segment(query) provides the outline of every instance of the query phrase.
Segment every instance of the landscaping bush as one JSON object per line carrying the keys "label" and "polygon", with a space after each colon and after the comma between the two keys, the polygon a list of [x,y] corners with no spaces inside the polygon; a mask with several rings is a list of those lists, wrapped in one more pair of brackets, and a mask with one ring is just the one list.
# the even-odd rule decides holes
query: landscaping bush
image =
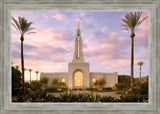
{"label": "landscaping bush", "polygon": [[141,82],[139,79],[140,78],[134,78],[134,87],[139,88],[140,88]]}
{"label": "landscaping bush", "polygon": [[128,84],[122,83],[119,83],[115,84],[115,87],[119,90],[121,90],[129,88]]}
{"label": "landscaping bush", "polygon": [[58,85],[59,88],[63,89],[67,89],[67,87],[66,83],[62,82],[59,82]]}
{"label": "landscaping bush", "polygon": [[30,88],[30,86],[29,82],[25,82],[25,87],[26,89]]}
{"label": "landscaping bush", "polygon": [[52,79],[52,86],[55,88],[57,88],[59,84],[58,79],[59,78],[56,78]]}
{"label": "landscaping bush", "polygon": [[106,83],[106,82],[105,78],[102,78],[97,80],[93,83],[93,87],[97,88],[101,88],[102,89]]}
{"label": "landscaping bush", "polygon": [[110,96],[102,96],[98,94],[95,94],[91,93],[91,94],[86,93],[82,93],[74,94],[71,92],[67,93],[61,93],[60,96],[57,97],[53,95],[49,94],[47,96],[47,92],[46,91],[38,90],[34,91],[30,90],[29,93],[24,96],[22,94],[17,96],[17,102],[148,102],[148,96],[139,94],[139,90],[138,89],[131,92],[125,92],[121,93],[120,99],[115,98]]}
{"label": "landscaping bush", "polygon": [[42,87],[43,85],[45,89],[48,83],[49,79],[50,78],[45,77],[41,77],[43,78],[40,78],[40,82],[42,85]]}
{"label": "landscaping bush", "polygon": [[118,75],[118,83],[123,83],[130,84],[130,76],[126,75]]}
{"label": "landscaping bush", "polygon": [[143,95],[148,95],[148,82],[144,83],[141,83],[140,86],[140,94]]}
{"label": "landscaping bush", "polygon": [[102,89],[104,90],[114,90],[110,87],[106,87],[104,88]]}
{"label": "landscaping bush", "polygon": [[114,97],[108,96],[103,96],[100,98],[100,102],[115,102],[116,101]]}
{"label": "landscaping bush", "polygon": [[120,96],[120,101],[123,102],[147,102],[148,101],[148,97],[146,96],[140,95],[129,93],[130,94],[125,94]]}
{"label": "landscaping bush", "polygon": [[34,90],[41,89],[42,84],[38,81],[32,81],[31,84],[31,89]]}
{"label": "landscaping bush", "polygon": [[37,90],[38,91],[30,91],[27,95],[23,96],[24,95],[19,95],[17,98],[17,102],[115,102],[116,100],[112,97],[105,96],[101,97],[100,95],[96,94],[94,95],[93,93],[89,94],[85,93],[81,93],[77,94],[69,93],[60,94],[60,97],[56,97],[53,95],[47,95],[45,91],[41,91]]}
{"label": "landscaping bush", "polygon": [[15,95],[19,94],[19,89],[22,87],[21,82],[21,73],[18,67],[19,66],[12,66],[12,96],[17,96]]}

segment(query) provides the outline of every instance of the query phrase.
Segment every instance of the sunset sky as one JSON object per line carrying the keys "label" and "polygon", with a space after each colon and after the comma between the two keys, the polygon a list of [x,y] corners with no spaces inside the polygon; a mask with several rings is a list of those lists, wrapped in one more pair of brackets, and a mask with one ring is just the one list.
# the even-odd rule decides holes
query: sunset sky
{"label": "sunset sky", "polygon": [[[32,80],[36,79],[35,72],[37,70],[40,72],[68,72],[68,63],[72,61],[73,57],[74,47],[74,41],[76,36],[77,24],[80,19],[80,26],[81,34],[83,41],[83,50],[85,61],[90,63],[90,72],[118,72],[118,74],[123,74],[130,75],[130,58],[131,46],[130,32],[122,30],[122,20],[128,12],[59,12],[25,11],[16,11],[12,12],[12,16],[17,19],[18,16],[25,17],[28,21],[33,22],[32,28],[34,26],[36,34],[29,34],[24,36],[24,58],[25,68],[29,68],[33,69],[32,74]],[[147,76],[149,68],[148,67],[148,19],[146,19],[141,25],[136,28],[135,35],[135,52],[134,77],[139,77],[139,67],[137,63],[143,60],[144,64],[142,67],[142,76]],[[21,65],[20,44],[20,35],[12,25],[12,62],[16,65]],[[25,73],[25,80],[29,80],[29,73],[27,70]],[[142,18],[149,15],[147,12],[143,12]]]}

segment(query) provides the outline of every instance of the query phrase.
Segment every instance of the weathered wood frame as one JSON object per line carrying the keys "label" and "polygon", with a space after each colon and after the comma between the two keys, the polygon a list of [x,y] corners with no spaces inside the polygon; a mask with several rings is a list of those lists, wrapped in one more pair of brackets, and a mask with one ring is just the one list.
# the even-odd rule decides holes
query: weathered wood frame
{"label": "weathered wood frame", "polygon": [[[75,114],[78,113],[106,113],[121,114],[119,113],[126,114],[130,114],[135,113],[139,114],[144,113],[148,114],[153,113],[151,114],[156,114],[160,113],[160,75],[159,77],[160,71],[160,44],[159,46],[160,40],[160,18],[159,20],[160,14],[160,0],[98,0],[67,0],[69,1],[63,0],[6,0],[1,0],[0,3],[0,113],[9,113],[18,114],[22,113],[26,114],[31,113],[35,114],[46,113],[48,114],[53,113],[57,114],[60,113],[66,113],[64,114],[71,113]],[[147,103],[12,103],[11,100],[11,11],[33,11],[31,10],[37,11],[41,10],[50,11],[148,11],[149,13],[149,102]]]}

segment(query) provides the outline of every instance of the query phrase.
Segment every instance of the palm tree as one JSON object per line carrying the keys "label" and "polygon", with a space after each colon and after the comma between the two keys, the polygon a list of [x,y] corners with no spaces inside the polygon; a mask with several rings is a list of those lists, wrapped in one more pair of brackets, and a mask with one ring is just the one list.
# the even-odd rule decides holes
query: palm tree
{"label": "palm tree", "polygon": [[[25,75],[25,71],[29,70],[26,68],[24,68],[24,73]],[[25,81],[25,76],[24,79]]]}
{"label": "palm tree", "polygon": [[125,17],[126,18],[121,20],[125,23],[121,25],[124,27],[123,30],[127,30],[131,32],[130,39],[131,37],[131,91],[133,91],[133,84],[134,70],[134,39],[135,35],[134,31],[135,33],[135,28],[141,24],[147,17],[146,17],[141,20],[140,20],[142,13],[143,12],[133,12],[135,13],[129,12],[131,13],[127,13]]}
{"label": "palm tree", "polygon": [[31,75],[32,69],[28,69],[30,73],[30,85],[31,83]]}
{"label": "palm tree", "polygon": [[35,28],[31,28],[32,22],[27,22],[27,20],[23,17],[18,17],[18,20],[16,20],[13,16],[12,19],[14,23],[11,24],[15,27],[15,29],[20,33],[21,47],[21,62],[22,74],[22,78],[23,92],[24,95],[24,63],[23,50],[23,46],[24,36],[25,34],[36,33],[31,31]]}
{"label": "palm tree", "polygon": [[38,80],[38,75],[39,71],[35,71],[36,75],[36,80]]}
{"label": "palm tree", "polygon": [[145,63],[141,62],[138,62],[138,64],[140,67],[140,82],[141,80],[141,71],[142,65]]}
{"label": "palm tree", "polygon": [[28,70],[26,69],[28,68],[24,68],[24,71]]}

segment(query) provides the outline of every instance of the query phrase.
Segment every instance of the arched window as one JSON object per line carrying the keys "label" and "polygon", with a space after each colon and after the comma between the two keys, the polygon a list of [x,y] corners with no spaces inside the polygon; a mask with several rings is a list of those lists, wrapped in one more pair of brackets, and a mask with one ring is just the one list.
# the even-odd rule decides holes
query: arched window
{"label": "arched window", "polygon": [[92,83],[95,83],[96,81],[96,79],[94,77],[92,80]]}
{"label": "arched window", "polygon": [[77,87],[82,87],[83,85],[83,73],[80,71],[76,71],[74,74],[74,86]]}
{"label": "arched window", "polygon": [[65,78],[63,78],[62,77],[61,82],[65,83]]}

